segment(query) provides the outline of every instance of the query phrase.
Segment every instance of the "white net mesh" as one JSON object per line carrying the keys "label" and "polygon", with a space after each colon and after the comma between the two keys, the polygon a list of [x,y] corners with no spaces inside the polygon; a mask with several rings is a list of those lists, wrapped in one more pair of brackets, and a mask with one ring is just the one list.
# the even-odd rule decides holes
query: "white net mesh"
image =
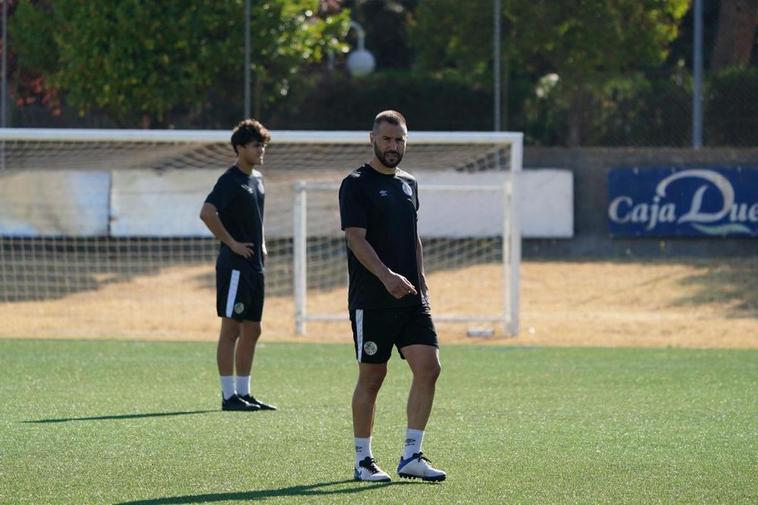
{"label": "white net mesh", "polygon": [[[419,192],[420,202],[419,225],[424,251],[424,264],[430,291],[435,320],[468,323],[498,324],[506,321],[505,268],[503,244],[503,184],[448,186],[422,184],[431,174],[421,174]],[[345,318],[346,290],[346,248],[340,228],[339,208],[336,198],[338,184],[303,184],[306,220],[305,239],[301,242],[305,247],[305,294],[301,309],[301,317],[304,321],[339,320]],[[467,200],[479,202],[477,206],[467,205]],[[295,248],[300,247],[296,239]]]}
{"label": "white net mesh", "polygon": [[[197,217],[201,204],[218,176],[235,160],[225,132],[196,132],[191,139],[150,139],[151,132],[122,132],[109,132],[107,141],[57,133],[61,138],[51,139],[49,130],[42,135],[0,140],[0,337],[32,336],[214,338],[216,333],[214,263],[218,245]],[[264,321],[267,330],[291,336],[295,329],[293,233],[294,183],[299,180],[322,183],[332,189],[307,193],[311,204],[323,210],[308,211],[308,314],[346,314],[346,269],[344,245],[339,227],[337,193],[338,181],[370,156],[367,133],[354,134],[345,142],[325,143],[324,138],[344,136],[344,132],[275,132],[262,169],[266,183],[267,293]],[[469,316],[502,314],[502,233],[446,236],[435,232],[423,238],[435,312]],[[402,165],[420,179],[422,210],[445,207],[433,203],[435,189],[427,193],[425,182],[433,182],[437,174],[485,174],[509,167],[510,151],[503,143],[470,143],[464,138],[446,143],[412,143]],[[483,202],[502,194],[502,184],[489,181],[484,188],[467,190]],[[478,295],[446,296],[469,291],[473,285]]]}

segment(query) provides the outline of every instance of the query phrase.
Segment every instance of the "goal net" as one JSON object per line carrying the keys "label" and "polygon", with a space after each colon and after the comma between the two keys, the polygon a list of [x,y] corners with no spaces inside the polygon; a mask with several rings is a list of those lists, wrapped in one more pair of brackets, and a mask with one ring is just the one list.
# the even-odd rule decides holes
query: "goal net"
{"label": "goal net", "polygon": [[[7,129],[0,131],[0,322],[0,336],[206,339],[216,337],[214,261],[219,245],[197,217],[203,201],[218,177],[235,159],[226,131],[73,130]],[[435,320],[466,325],[488,324],[514,336],[518,330],[518,270],[520,255],[518,219],[513,199],[521,163],[521,135],[512,133],[450,133],[412,132],[403,166],[420,180],[420,225]],[[340,179],[370,157],[367,132],[274,131],[262,170],[266,186],[267,292],[264,320],[265,332],[288,336],[306,332],[306,322],[326,333],[344,333],[344,325],[331,322],[346,318],[346,251],[339,226],[337,191]]]}

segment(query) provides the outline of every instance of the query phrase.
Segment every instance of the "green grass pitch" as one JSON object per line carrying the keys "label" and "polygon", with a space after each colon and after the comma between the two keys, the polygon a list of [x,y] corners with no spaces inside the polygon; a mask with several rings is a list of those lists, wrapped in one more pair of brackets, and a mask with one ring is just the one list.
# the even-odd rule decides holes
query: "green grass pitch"
{"label": "green grass pitch", "polygon": [[[440,485],[395,479],[389,485],[352,482],[353,452],[350,409],[355,367],[350,345],[262,344],[257,353],[253,381],[253,393],[280,406],[278,412],[221,412],[213,343],[181,343],[0,340],[0,504],[71,503],[187,504],[202,503],[401,503],[586,504],[607,503],[758,504],[758,350],[531,348],[484,346],[451,346],[442,348],[443,373],[423,448],[434,464],[448,472],[448,480]],[[405,401],[411,375],[396,353],[378,403],[373,450],[381,466],[393,476],[404,436]]]}

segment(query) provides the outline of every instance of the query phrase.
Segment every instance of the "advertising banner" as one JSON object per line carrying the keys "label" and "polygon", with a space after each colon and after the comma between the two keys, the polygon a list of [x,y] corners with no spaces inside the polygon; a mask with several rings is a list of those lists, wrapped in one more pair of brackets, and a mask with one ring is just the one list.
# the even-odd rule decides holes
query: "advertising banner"
{"label": "advertising banner", "polygon": [[662,237],[758,237],[758,167],[655,167],[651,168],[617,168],[610,171],[608,177],[608,205],[607,212],[610,234],[615,237],[653,236]]}

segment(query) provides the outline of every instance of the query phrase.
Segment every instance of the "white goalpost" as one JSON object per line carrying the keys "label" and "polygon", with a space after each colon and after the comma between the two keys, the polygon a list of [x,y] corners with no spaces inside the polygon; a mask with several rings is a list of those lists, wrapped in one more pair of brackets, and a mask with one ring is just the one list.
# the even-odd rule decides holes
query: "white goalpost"
{"label": "white goalpost", "polygon": [[[430,232],[438,241],[453,240],[475,242],[471,247],[458,248],[459,258],[447,256],[447,269],[465,269],[465,277],[472,271],[463,265],[468,261],[486,260],[501,271],[495,273],[501,280],[499,288],[482,292],[475,286],[482,280],[469,277],[462,280],[457,287],[448,288],[442,296],[446,298],[442,312],[434,311],[434,320],[442,322],[467,323],[499,323],[508,336],[517,336],[519,329],[519,278],[521,246],[517,199],[518,176],[522,168],[523,137],[521,133],[447,132],[412,132],[409,138],[409,153],[415,151],[418,145],[425,146],[424,152],[433,157],[434,147],[439,146],[441,150],[469,150],[474,153],[476,171],[462,171],[464,177],[447,178],[447,184],[420,184],[421,211],[420,226],[423,243],[425,218],[430,215],[425,209],[424,199],[437,196],[437,207],[430,212],[439,212],[445,206],[459,210],[456,219],[462,219],[463,210],[468,210],[468,220],[451,227],[442,221]],[[339,181],[329,182],[300,180],[294,184],[293,219],[293,243],[295,316],[296,334],[306,334],[308,321],[338,321],[346,319],[344,308],[324,300],[325,281],[309,273],[314,270],[321,272],[327,262],[345,263],[336,205]],[[475,308],[462,306],[454,299],[472,296],[472,291],[464,288],[467,282],[477,295],[487,299],[500,297],[500,303],[484,303]],[[366,145],[366,135],[362,132],[341,132],[339,142]],[[472,163],[471,159],[461,166],[451,159],[449,165],[442,165],[432,175],[458,171]],[[491,255],[492,244],[481,246],[484,238],[494,239],[499,235],[499,250]],[[476,179],[480,175],[490,176],[487,184],[470,184],[465,178]],[[427,272],[431,263],[442,263],[434,253],[430,263],[428,249],[425,245]],[[481,200],[473,209],[465,206],[472,198]],[[497,202],[493,207],[484,209],[480,206],[482,199],[490,203]],[[424,174],[416,172],[404,162],[403,167],[422,178]],[[479,275],[490,276],[494,273],[490,269]],[[437,296],[431,280],[432,300]],[[491,220],[483,226],[477,220]],[[319,255],[326,248],[329,253]],[[340,285],[343,292],[346,281]],[[503,177],[490,177],[502,173]]]}
{"label": "white goalpost", "polygon": [[[162,130],[0,129],[0,321],[0,336],[80,336],[208,338],[216,334],[214,265],[218,244],[197,218],[200,205],[220,174],[234,162],[229,131]],[[418,178],[421,204],[419,222],[435,320],[441,323],[496,326],[509,336],[518,334],[520,230],[516,200],[522,163],[522,134],[502,132],[411,132],[402,167]],[[274,131],[262,169],[266,187],[265,227],[269,254],[266,265],[266,332],[305,335],[308,323],[346,320],[347,276],[344,240],[339,226],[338,181],[371,157],[368,131]]]}

